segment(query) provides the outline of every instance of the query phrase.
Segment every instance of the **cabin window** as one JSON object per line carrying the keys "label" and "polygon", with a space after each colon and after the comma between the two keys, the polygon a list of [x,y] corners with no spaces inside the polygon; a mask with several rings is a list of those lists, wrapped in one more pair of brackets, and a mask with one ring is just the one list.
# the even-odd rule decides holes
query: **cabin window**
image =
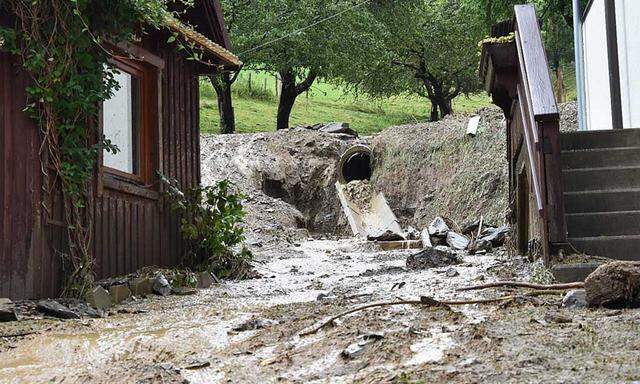
{"label": "cabin window", "polygon": [[141,121],[141,89],[139,76],[121,71],[116,71],[113,76],[119,85],[119,89],[115,91],[112,97],[104,102],[103,109],[103,133],[119,150],[115,153],[105,150],[103,160],[104,166],[127,173],[134,174],[138,173],[139,159],[139,150],[138,146]]}
{"label": "cabin window", "polygon": [[112,73],[119,86],[110,99],[104,101],[102,112],[102,131],[105,137],[119,149],[116,153],[104,150],[102,156],[102,161],[105,178],[115,179],[141,185],[148,185],[152,184],[156,167],[158,118],[158,69],[141,62],[124,58],[112,61]]}

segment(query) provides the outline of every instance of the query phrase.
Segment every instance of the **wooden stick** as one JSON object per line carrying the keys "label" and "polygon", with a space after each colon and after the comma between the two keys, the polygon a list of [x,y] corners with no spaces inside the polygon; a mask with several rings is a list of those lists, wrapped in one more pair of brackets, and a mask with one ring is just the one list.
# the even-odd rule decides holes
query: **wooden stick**
{"label": "wooden stick", "polygon": [[504,281],[502,282],[497,282],[465,287],[459,288],[458,287],[457,291],[463,291],[480,290],[488,288],[499,287],[512,287],[529,288],[539,290],[558,290],[577,289],[584,288],[584,282],[577,282],[561,284],[552,284],[546,285],[522,282],[510,281]]}
{"label": "wooden stick", "polygon": [[514,299],[516,296],[504,296],[504,297],[485,299],[454,301],[439,301],[428,298],[424,298],[420,300],[407,300],[388,302],[373,303],[354,308],[340,313],[330,318],[319,325],[309,330],[299,333],[299,336],[305,336],[317,333],[318,331],[332,323],[336,320],[347,315],[370,308],[378,307],[402,305],[417,305],[433,307],[434,306],[449,306],[475,304],[485,304],[492,303]]}

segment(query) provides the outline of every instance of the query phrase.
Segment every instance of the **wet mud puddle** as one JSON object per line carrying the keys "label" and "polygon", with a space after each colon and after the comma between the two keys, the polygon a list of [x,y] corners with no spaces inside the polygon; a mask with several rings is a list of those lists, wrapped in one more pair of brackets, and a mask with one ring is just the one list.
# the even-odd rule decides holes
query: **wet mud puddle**
{"label": "wet mud puddle", "polygon": [[[442,299],[452,298],[455,287],[473,280],[497,262],[492,256],[466,257],[464,265],[456,266],[459,276],[445,277],[446,268],[412,271],[405,269],[405,260],[411,251],[381,251],[373,244],[355,240],[315,240],[292,246],[264,249],[258,252],[258,271],[265,275],[263,279],[224,283],[190,297],[151,298],[126,305],[136,314],[118,314],[105,319],[70,321],[19,341],[8,350],[0,353],[0,382],[99,382],[117,379],[123,382],[152,381],[205,383],[228,382],[314,382],[352,382],[354,373],[374,369],[421,365],[441,361],[446,350],[456,344],[450,333],[465,323],[480,323],[486,315],[473,306],[463,308],[458,320],[436,319],[429,312],[430,326],[420,327],[418,323],[426,316],[421,309],[408,306],[391,307],[347,317],[337,326],[302,339],[297,333],[326,317],[363,303],[427,295]],[[342,349],[357,340],[358,334],[371,331],[384,333],[385,342],[363,347],[369,369],[353,365],[359,357],[344,357]],[[392,355],[380,350],[386,346],[396,348]],[[365,319],[365,324],[351,324],[356,318]]]}

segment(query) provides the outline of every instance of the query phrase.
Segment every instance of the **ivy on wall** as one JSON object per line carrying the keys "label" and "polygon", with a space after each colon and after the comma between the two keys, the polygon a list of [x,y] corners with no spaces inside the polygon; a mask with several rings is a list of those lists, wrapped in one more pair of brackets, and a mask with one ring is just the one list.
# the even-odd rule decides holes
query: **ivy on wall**
{"label": "ivy on wall", "polygon": [[[41,158],[45,192],[50,194],[55,190],[62,190],[68,248],[64,255],[66,277],[64,295],[82,297],[93,285],[93,256],[90,249],[92,221],[91,209],[92,181],[99,152],[105,150],[118,151],[97,129],[101,104],[111,96],[118,86],[109,67],[109,60],[114,54],[111,43],[134,43],[150,29],[161,28],[169,7],[165,0],[3,0],[0,5],[3,10],[15,16],[14,26],[0,28],[0,49],[20,56],[23,67],[32,77],[32,83],[26,90],[29,101],[26,110],[37,123],[41,132]],[[190,6],[188,1],[180,2]]]}

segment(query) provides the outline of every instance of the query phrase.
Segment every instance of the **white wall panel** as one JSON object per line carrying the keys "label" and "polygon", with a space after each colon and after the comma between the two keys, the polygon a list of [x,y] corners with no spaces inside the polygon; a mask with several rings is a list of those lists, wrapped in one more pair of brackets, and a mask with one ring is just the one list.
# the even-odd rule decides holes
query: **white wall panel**
{"label": "white wall panel", "polygon": [[594,0],[583,26],[585,74],[587,130],[593,130],[612,129],[612,119],[611,100],[607,46],[605,10],[605,0]]}
{"label": "white wall panel", "polygon": [[616,18],[618,42],[619,53],[620,83],[621,89],[622,109],[624,128],[640,128],[640,0],[615,0],[616,12]]}

